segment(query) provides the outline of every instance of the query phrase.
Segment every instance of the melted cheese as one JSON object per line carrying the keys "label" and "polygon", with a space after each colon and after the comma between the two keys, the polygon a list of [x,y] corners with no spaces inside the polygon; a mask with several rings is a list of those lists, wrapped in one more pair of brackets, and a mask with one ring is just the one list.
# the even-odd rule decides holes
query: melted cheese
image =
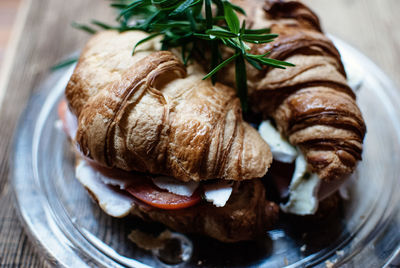
{"label": "melted cheese", "polygon": [[129,197],[129,196],[122,193],[118,192],[102,182],[101,177],[103,177],[100,173],[96,171],[88,164],[84,161],[80,161],[76,169],[76,177],[84,187],[88,189],[103,210],[109,215],[115,217],[123,217],[129,214],[133,206],[133,198]]}
{"label": "melted cheese", "polygon": [[302,154],[298,154],[300,155],[296,158],[295,168],[289,188],[290,193],[289,197],[289,201],[285,204],[280,206],[284,212],[299,215],[310,215],[315,213],[318,207],[318,203],[319,201],[317,196],[320,184],[320,180],[316,174],[311,174],[307,172],[307,163]]}
{"label": "melted cheese", "polygon": [[100,173],[98,173],[97,176],[103,183],[108,185],[117,186],[122,190],[124,190],[128,188],[131,182],[131,179],[129,178],[113,178],[107,177]]}
{"label": "melted cheese", "polygon": [[199,184],[199,183],[194,181],[186,182],[181,182],[174,179],[170,177],[163,176],[159,176],[159,177],[152,178],[153,183],[158,187],[172,193],[183,196],[187,196],[189,197],[193,195],[194,191],[198,188]]}
{"label": "melted cheese", "polygon": [[298,154],[296,149],[288,142],[283,138],[277,129],[273,126],[269,120],[262,122],[259,127],[259,132],[261,136],[264,140],[269,146],[271,150],[274,159],[281,162],[288,163],[292,163],[296,158]]}
{"label": "melted cheese", "polygon": [[[129,179],[122,178],[122,179],[107,177],[95,170],[85,161],[80,161],[76,169],[76,177],[81,183],[93,196],[99,204],[102,209],[109,215],[115,217],[123,217],[130,213],[130,211],[133,207],[133,198],[126,194],[117,191],[108,185],[116,186],[123,190],[129,186]],[[204,185],[204,194],[206,201],[210,202],[217,207],[223,207],[230,198],[232,191],[231,183],[225,181]],[[175,194],[185,196],[191,196],[199,186],[199,182],[183,182],[177,181],[170,177],[160,176],[152,179],[155,185],[160,188]]]}
{"label": "melted cheese", "polygon": [[233,189],[231,184],[232,183],[223,181],[224,182],[220,182],[211,184],[206,184],[203,186],[204,190],[204,194],[205,198],[208,202],[212,202],[216,207],[223,207],[229,199],[231,195]]}
{"label": "melted cheese", "polygon": [[351,62],[354,60],[349,60],[347,57],[346,61],[343,61],[344,66],[346,74],[347,74],[347,80],[348,84],[355,94],[361,87],[365,76],[365,75],[362,69],[358,66],[358,62]]}

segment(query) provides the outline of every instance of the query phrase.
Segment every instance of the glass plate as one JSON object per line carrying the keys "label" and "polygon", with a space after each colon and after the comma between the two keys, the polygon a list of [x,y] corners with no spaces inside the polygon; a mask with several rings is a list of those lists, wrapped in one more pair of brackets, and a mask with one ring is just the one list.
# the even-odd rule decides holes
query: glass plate
{"label": "glass plate", "polygon": [[74,177],[74,156],[66,136],[57,126],[57,104],[62,97],[65,86],[72,72],[72,67],[51,73],[36,95],[32,97],[20,122],[15,138],[11,177],[16,204],[28,233],[37,247],[54,264],[69,267],[155,267],[209,267],[228,266],[245,267],[305,267],[310,266],[325,267],[333,263],[341,267],[381,267],[393,261],[399,251],[400,239],[399,225],[400,219],[400,179],[400,142],[399,138],[400,126],[399,93],[384,73],[368,59],[353,48],[334,37],[348,70],[357,74],[363,83],[357,93],[359,105],[366,121],[368,130],[365,141],[363,159],[354,175],[355,179],[351,188],[349,200],[345,201],[342,216],[337,218],[333,224],[295,234],[283,227],[270,231],[260,241],[231,244],[223,244],[208,238],[175,234],[175,238],[186,243],[187,260],[181,262],[167,261],[159,251],[146,251],[139,248],[127,238],[131,230],[137,228],[155,233],[162,231],[163,227],[157,224],[146,224],[133,217],[115,219],[105,214],[90,199],[87,193]]}

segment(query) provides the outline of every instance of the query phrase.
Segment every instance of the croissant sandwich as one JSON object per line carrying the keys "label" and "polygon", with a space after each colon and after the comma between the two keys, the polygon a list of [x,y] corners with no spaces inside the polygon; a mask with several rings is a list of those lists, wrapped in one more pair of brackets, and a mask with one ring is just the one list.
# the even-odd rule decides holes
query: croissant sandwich
{"label": "croissant sandwich", "polygon": [[[71,112],[77,119],[76,134],[71,134],[82,156],[77,168],[77,177],[100,203],[100,194],[89,182],[92,173],[104,183],[116,186],[131,194],[119,193],[128,204],[122,212],[120,206],[115,214],[106,204],[103,208],[108,213],[121,218],[130,212],[140,217],[161,222],[176,230],[200,233],[228,242],[252,239],[270,227],[276,218],[277,206],[266,200],[264,187],[258,178],[263,177],[272,161],[272,155],[268,147],[256,130],[243,120],[239,101],[233,89],[218,83],[214,85],[208,80],[203,81],[204,72],[200,66],[194,64],[186,68],[178,57],[168,51],[156,51],[157,42],[147,43],[131,57],[131,46],[143,38],[144,32],[128,32],[121,34],[109,31],[98,34],[89,41],[69,82],[65,93]],[[203,195],[212,202],[203,202],[199,196]]]}
{"label": "croissant sandwich", "polygon": [[[287,204],[281,207],[284,211],[302,215],[313,213],[318,209],[318,201],[328,197],[342,185],[354,171],[357,163],[361,159],[363,140],[367,130],[361,113],[356,103],[355,93],[348,84],[345,71],[338,51],[330,39],[322,33],[319,19],[309,8],[299,1],[287,0],[277,0],[255,1],[236,0],[231,2],[244,8],[246,12],[246,22],[252,28],[270,28],[271,32],[279,35],[273,42],[265,44],[252,44],[251,49],[254,54],[263,54],[269,52],[270,57],[277,60],[283,60],[296,64],[287,70],[267,68],[260,70],[249,67],[247,72],[250,106],[253,112],[264,120],[259,127],[260,132],[270,145],[278,168],[273,168],[272,173],[278,174],[282,197],[289,200]],[[295,163],[295,170],[289,186],[282,182],[282,177],[276,169],[282,168],[282,163]],[[233,68],[228,68],[221,78],[225,84],[233,85]],[[271,136],[276,136],[276,129],[284,139],[277,142]],[[300,196],[301,187],[308,188],[307,197]],[[296,146],[296,151],[289,147]],[[288,145],[287,140],[291,146],[281,146]]]}
{"label": "croissant sandwich", "polygon": [[319,201],[337,189],[347,175],[352,173],[361,155],[365,126],[352,91],[346,82],[346,75],[338,52],[332,43],[321,33],[318,19],[307,7],[296,1],[269,0],[265,1],[231,1],[246,9],[246,19],[252,28],[268,27],[280,36],[272,43],[251,46],[251,50],[260,55],[271,50],[271,58],[293,62],[296,66],[285,70],[265,68],[261,70],[247,67],[250,108],[249,114],[261,119],[251,124],[245,121],[232,79],[232,67],[225,68],[219,82],[213,84],[209,79],[203,80],[206,71],[200,58],[184,66],[178,50],[161,51],[160,40],[156,38],[140,44],[132,56],[132,47],[149,34],[139,31],[103,31],[93,36],[86,45],[65,91],[66,102],[60,104],[60,114],[63,124],[77,151],[76,177],[107,214],[118,218],[131,214],[147,220],[160,222],[177,231],[202,234],[227,243],[255,239],[273,227],[278,218],[279,205],[266,199],[266,186],[262,181],[270,177],[279,178],[273,174],[285,167],[294,170],[288,177],[288,183],[283,187],[290,195],[286,204],[280,204],[283,211],[302,215],[315,213]]}

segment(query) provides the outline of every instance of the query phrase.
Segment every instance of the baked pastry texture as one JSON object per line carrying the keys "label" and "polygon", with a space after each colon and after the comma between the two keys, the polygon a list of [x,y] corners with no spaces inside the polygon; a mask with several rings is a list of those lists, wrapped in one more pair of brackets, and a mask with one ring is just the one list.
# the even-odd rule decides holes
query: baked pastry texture
{"label": "baked pastry texture", "polygon": [[[145,43],[139,47],[136,53],[132,56],[132,47],[146,35],[141,32],[130,31],[121,34],[114,31],[105,31],[93,36],[84,49],[77,66],[66,88],[66,96],[71,112],[77,117],[78,127],[75,137],[71,137],[84,157],[82,161],[88,161],[97,172],[105,172],[108,177],[124,178],[124,181],[146,180],[151,182],[153,176],[166,175],[181,181],[216,179],[239,181],[234,183],[232,194],[224,207],[218,207],[204,201],[190,207],[174,210],[160,209],[146,204],[123,191],[116,190],[130,201],[130,213],[143,219],[160,222],[177,231],[206,235],[224,242],[233,242],[256,239],[272,228],[278,217],[279,207],[265,198],[265,189],[259,178],[264,176],[272,161],[272,156],[268,146],[256,130],[243,120],[239,99],[235,95],[235,90],[220,83],[214,85],[208,80],[203,81],[204,72],[201,66],[194,63],[186,68],[177,56],[168,51],[157,51],[157,41]],[[94,199],[104,209],[96,193],[81,181]],[[100,180],[95,187],[107,187]]]}
{"label": "baked pastry texture", "polygon": [[[66,89],[66,97],[72,113],[77,117],[78,125],[76,136],[72,138],[85,158],[104,168],[129,173],[133,180],[136,176],[150,180],[152,175],[165,175],[184,182],[217,179],[237,181],[231,197],[224,207],[216,207],[209,203],[200,203],[192,207],[176,210],[163,210],[145,204],[131,197],[132,201],[131,213],[144,219],[158,221],[178,231],[204,234],[225,242],[234,242],[256,238],[272,227],[279,213],[277,205],[266,200],[264,187],[259,179],[265,175],[272,161],[272,156],[268,146],[255,129],[243,120],[239,101],[233,88],[225,85],[234,85],[233,74],[234,68],[227,68],[219,83],[213,84],[208,80],[202,81],[206,71],[196,62],[184,67],[176,51],[160,51],[159,39],[155,39],[141,44],[132,57],[132,47],[148,34],[136,31],[121,32],[105,31],[95,35],[87,44]],[[252,45],[252,54],[264,54],[269,51],[271,58],[288,61],[297,65],[285,70],[265,68],[260,71],[248,65],[249,106],[252,113],[260,114],[265,118],[273,118],[280,132],[302,150],[312,171],[325,181],[342,179],[344,175],[351,173],[361,158],[362,144],[366,129],[362,116],[355,102],[355,95],[346,83],[346,75],[338,52],[330,40],[322,33],[318,19],[314,13],[298,1],[271,0],[263,1],[238,1],[231,1],[244,8],[247,14],[247,24],[254,28],[270,27],[272,32],[280,35],[273,43]]]}
{"label": "baked pastry texture", "polygon": [[[363,139],[366,131],[365,123],[356,102],[355,94],[347,84],[345,71],[339,53],[330,39],[322,33],[318,17],[306,6],[299,1],[287,0],[269,0],[263,1],[233,0],[234,3],[244,8],[247,16],[242,17],[250,27],[257,28],[270,27],[272,33],[280,34],[274,42],[265,44],[255,44],[251,46],[253,54],[263,54],[270,52],[269,57],[290,62],[296,65],[285,70],[269,68],[265,68],[260,71],[249,65],[247,69],[250,107],[254,113],[273,118],[279,131],[288,138],[291,144],[299,147],[305,156],[312,172],[317,173],[320,178],[327,181],[340,179],[344,176],[353,172],[357,163],[361,159]],[[226,84],[234,85],[234,81],[229,79],[233,77],[234,68],[227,68],[226,73],[221,77]]]}
{"label": "baked pastry texture", "polygon": [[66,96],[71,109],[78,119],[78,130],[75,139],[82,153],[89,158],[104,166],[130,171],[166,175],[182,181],[211,179],[242,180],[264,177],[273,159],[268,146],[255,129],[243,120],[240,103],[233,89],[219,83],[214,85],[208,80],[201,80],[205,74],[199,65],[193,64],[186,68],[178,57],[168,51],[156,51],[157,40],[146,43],[132,56],[132,47],[146,35],[142,32],[132,31],[120,33],[110,31],[97,34],[88,43],[66,88]]}

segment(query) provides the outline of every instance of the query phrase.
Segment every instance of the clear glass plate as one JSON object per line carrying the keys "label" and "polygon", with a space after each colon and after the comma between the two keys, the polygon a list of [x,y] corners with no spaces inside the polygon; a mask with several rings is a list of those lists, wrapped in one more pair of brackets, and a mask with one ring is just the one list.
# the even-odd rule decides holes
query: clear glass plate
{"label": "clear glass plate", "polygon": [[173,264],[166,264],[155,251],[151,252],[140,249],[126,237],[135,228],[156,233],[163,229],[159,224],[146,224],[135,218],[114,219],[102,212],[74,177],[74,155],[65,134],[56,127],[58,102],[62,97],[65,86],[72,72],[72,68],[60,70],[50,74],[48,80],[32,98],[21,120],[15,137],[14,152],[11,170],[11,180],[14,190],[16,206],[32,240],[53,264],[69,267],[155,267],[216,267],[220,266],[253,267],[306,267],[310,266],[323,267],[330,263],[343,267],[382,267],[394,260],[399,250],[400,240],[399,224],[400,220],[400,142],[399,138],[400,128],[399,92],[382,71],[363,55],[340,40],[334,38],[348,69],[359,75],[362,80],[361,88],[356,94],[368,128],[362,160],[354,176],[356,180],[351,187],[350,199],[344,203],[343,215],[332,224],[296,235],[283,226],[267,233],[265,237],[258,241],[226,245],[205,237],[176,235],[187,239],[189,260]]}

